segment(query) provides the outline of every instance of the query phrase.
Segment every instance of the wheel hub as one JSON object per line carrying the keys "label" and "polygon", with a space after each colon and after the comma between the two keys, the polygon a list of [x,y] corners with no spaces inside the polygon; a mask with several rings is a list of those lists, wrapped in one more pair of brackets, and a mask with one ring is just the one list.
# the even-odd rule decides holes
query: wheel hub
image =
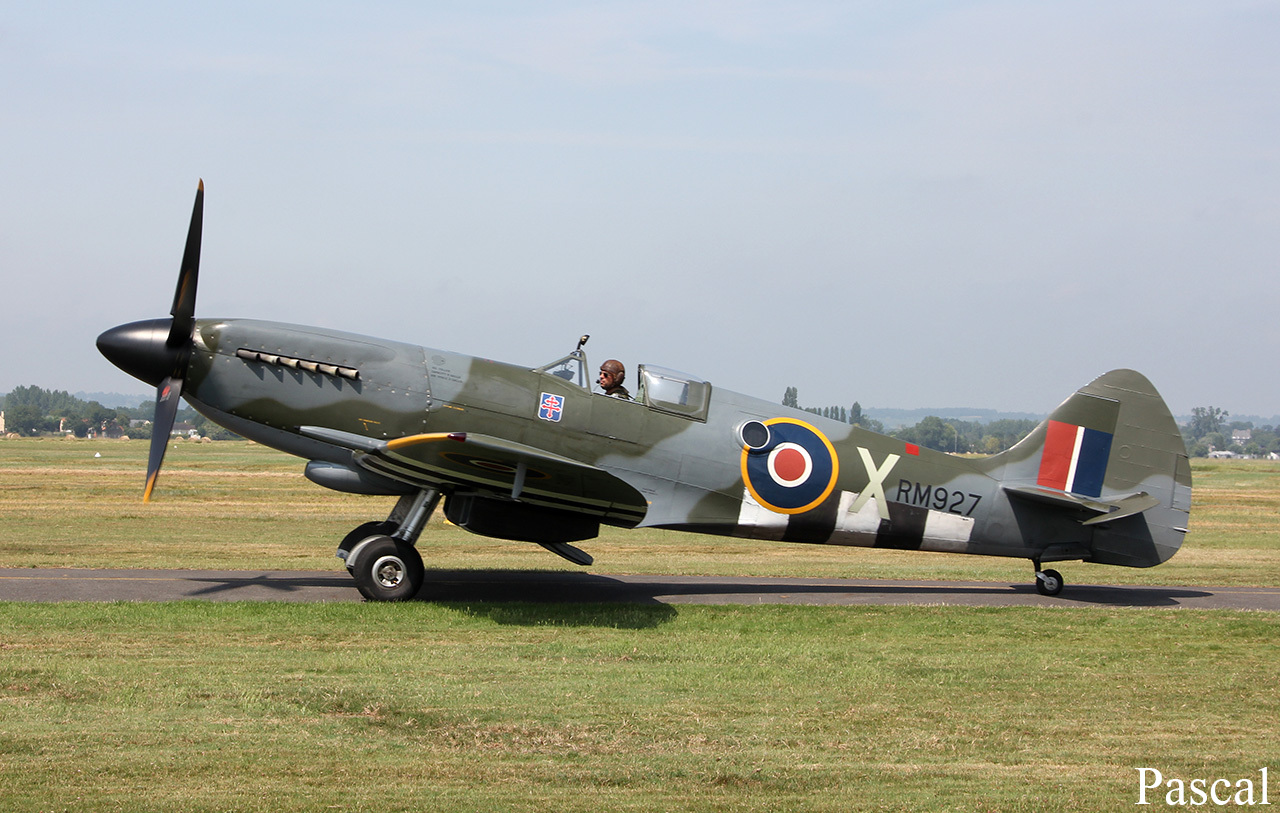
{"label": "wheel hub", "polygon": [[399,557],[387,555],[380,558],[373,564],[372,573],[380,586],[390,589],[399,586],[405,579],[407,575],[407,568],[404,562]]}

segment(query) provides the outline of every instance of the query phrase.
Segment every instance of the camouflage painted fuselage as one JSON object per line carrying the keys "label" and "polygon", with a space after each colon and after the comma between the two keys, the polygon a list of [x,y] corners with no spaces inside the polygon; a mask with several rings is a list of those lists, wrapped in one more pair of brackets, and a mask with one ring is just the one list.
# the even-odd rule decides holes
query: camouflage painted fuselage
{"label": "camouflage painted fuselage", "polygon": [[635,402],[592,393],[577,367],[587,363],[580,353],[536,369],[351,334],[261,321],[197,319],[185,396],[200,412],[243,436],[308,459],[308,476],[329,487],[366,493],[401,494],[428,487],[443,491],[448,511],[478,532],[545,543],[591,538],[600,524],[667,528],[775,540],[1008,556],[1043,561],[1075,559],[1142,567],[1168,560],[1182,542],[1190,505],[1190,472],[1179,430],[1150,382],[1131,370],[1110,372],[1075,393],[1020,445],[992,458],[965,459],[739,394],[661,368],[637,369]]}

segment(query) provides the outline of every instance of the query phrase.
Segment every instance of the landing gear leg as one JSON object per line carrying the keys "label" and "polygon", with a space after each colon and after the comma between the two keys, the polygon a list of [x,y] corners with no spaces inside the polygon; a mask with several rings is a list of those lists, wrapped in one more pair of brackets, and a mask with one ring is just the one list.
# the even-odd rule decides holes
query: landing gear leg
{"label": "landing gear leg", "polygon": [[438,489],[424,489],[415,494],[402,497],[385,522],[366,523],[353,530],[339,546],[337,556],[344,559],[361,593],[370,601],[403,601],[414,597],[421,588],[424,580],[425,570],[421,557],[414,545],[440,498]]}
{"label": "landing gear leg", "polygon": [[1050,596],[1056,596],[1061,593],[1065,583],[1060,573],[1053,569],[1042,569],[1040,560],[1032,560],[1035,568],[1036,588],[1041,595]]}
{"label": "landing gear leg", "polygon": [[427,522],[440,500],[441,494],[438,489],[424,489],[413,495],[407,495],[399,500],[388,519],[393,520],[399,517],[399,527],[391,536],[411,546],[415,544]]}

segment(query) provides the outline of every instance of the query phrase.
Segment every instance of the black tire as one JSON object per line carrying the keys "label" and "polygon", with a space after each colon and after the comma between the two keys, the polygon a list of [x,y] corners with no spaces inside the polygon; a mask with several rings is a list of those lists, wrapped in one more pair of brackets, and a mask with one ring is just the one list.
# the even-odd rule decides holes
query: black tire
{"label": "black tire", "polygon": [[391,537],[379,535],[362,544],[352,573],[358,589],[368,601],[406,601],[412,599],[422,587],[425,575],[425,569],[420,555],[414,547]]}
{"label": "black tire", "polygon": [[[379,535],[391,535],[399,527],[396,523],[384,520],[367,522],[359,526],[346,535],[337,548],[337,556],[345,562],[351,550],[360,542],[372,536]],[[351,571],[350,565],[347,570]]]}
{"label": "black tire", "polygon": [[1036,586],[1037,590],[1041,595],[1050,596],[1058,596],[1062,591],[1064,586],[1064,582],[1063,578],[1059,572],[1052,569],[1041,571],[1036,573]]}

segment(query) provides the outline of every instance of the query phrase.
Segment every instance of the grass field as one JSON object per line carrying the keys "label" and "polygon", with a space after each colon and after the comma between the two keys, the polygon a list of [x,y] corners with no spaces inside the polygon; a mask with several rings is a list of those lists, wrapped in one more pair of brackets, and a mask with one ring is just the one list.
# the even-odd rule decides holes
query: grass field
{"label": "grass field", "polygon": [[[1123,809],[1137,802],[1137,767],[1157,767],[1166,777],[1255,778],[1265,765],[1280,782],[1275,744],[1280,730],[1280,617],[1266,613],[1105,608],[1053,609],[460,604],[334,605],[176,603],[172,604],[0,604],[0,810],[90,810],[617,810],[1014,811]],[[180,444],[171,449],[155,504],[139,504],[146,450],[143,442],[0,441],[0,544],[7,566],[341,569],[332,549],[346,529],[387,512],[389,501],[332,494],[303,480],[300,461],[244,443]],[[1255,460],[1196,464],[1195,506],[1187,545],[1169,564],[1143,571],[1065,563],[1068,583],[1280,584],[1280,465]],[[617,532],[585,545],[597,558],[597,571],[1029,580],[1027,562],[725,540],[671,533]],[[434,522],[421,542],[429,567],[571,568],[534,546],[483,540]]]}
{"label": "grass field", "polygon": [[[248,569],[342,569],[333,552],[343,535],[361,522],[386,518],[392,499],[337,494],[312,484],[301,476],[303,461],[250,443],[172,443],[153,504],[140,503],[147,451],[145,441],[0,440],[0,541],[9,567],[174,567]],[[605,528],[601,538],[581,544],[596,557],[594,572],[1000,580],[1021,583],[1031,581],[1031,564],[1022,560],[753,541],[659,531],[625,531]],[[1182,550],[1170,562],[1153,569],[1130,569],[1067,562],[1056,566],[1071,583],[1201,585],[1280,585],[1280,461],[1195,461],[1191,531]],[[489,568],[580,569],[530,544],[483,539],[435,520],[418,543],[429,568]]]}

